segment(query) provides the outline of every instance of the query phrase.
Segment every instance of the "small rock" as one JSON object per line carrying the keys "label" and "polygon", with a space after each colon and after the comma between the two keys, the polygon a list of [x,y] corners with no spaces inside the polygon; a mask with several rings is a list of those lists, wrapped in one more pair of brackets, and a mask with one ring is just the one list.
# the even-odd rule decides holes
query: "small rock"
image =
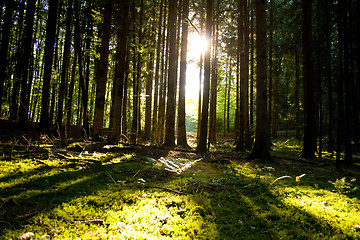
{"label": "small rock", "polygon": [[26,232],[28,233],[23,234],[16,239],[19,240],[25,240],[29,239],[34,236],[35,236],[35,234],[31,232]]}
{"label": "small rock", "polygon": [[170,216],[168,215],[164,215],[166,216],[161,217],[159,221],[162,222],[164,222],[168,220]]}
{"label": "small rock", "polygon": [[243,225],[243,222],[240,220],[238,220],[238,224]]}
{"label": "small rock", "polygon": [[354,225],[352,229],[353,230],[357,231],[355,232],[360,232],[360,225]]}
{"label": "small rock", "polygon": [[146,198],[147,196],[147,194],[145,194],[141,195],[142,198]]}
{"label": "small rock", "polygon": [[185,210],[178,210],[175,212],[179,215],[181,215],[185,213]]}

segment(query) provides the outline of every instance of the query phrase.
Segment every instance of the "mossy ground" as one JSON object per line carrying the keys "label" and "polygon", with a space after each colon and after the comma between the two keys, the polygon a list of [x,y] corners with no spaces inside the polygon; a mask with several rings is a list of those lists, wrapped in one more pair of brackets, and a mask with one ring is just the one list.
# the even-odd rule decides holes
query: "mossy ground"
{"label": "mossy ground", "polygon": [[[156,160],[161,156],[179,165],[200,158],[195,153],[180,151],[170,151],[153,148],[119,149],[112,153],[88,153],[49,151],[42,151],[38,148],[2,146],[0,156],[0,239],[15,239],[29,231],[36,235],[31,239],[360,239],[360,231],[357,227],[360,223],[360,183],[358,165],[347,170],[335,171],[334,160],[328,157],[311,161],[296,157],[300,148],[294,141],[274,143],[272,155],[276,161],[272,163],[246,160],[246,153],[230,152],[224,145],[222,152],[213,152],[181,174],[166,171],[164,166]],[[342,185],[335,185],[335,180],[346,177]],[[359,163],[359,157],[355,155],[355,160]]]}

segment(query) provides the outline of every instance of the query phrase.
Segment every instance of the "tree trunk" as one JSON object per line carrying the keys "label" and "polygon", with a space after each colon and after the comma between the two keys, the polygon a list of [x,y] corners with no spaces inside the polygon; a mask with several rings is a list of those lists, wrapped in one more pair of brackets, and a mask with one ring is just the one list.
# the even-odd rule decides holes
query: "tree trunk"
{"label": "tree trunk", "polygon": [[252,133],[254,130],[254,108],[253,110],[254,102],[254,27],[253,29],[254,21],[254,11],[252,7],[251,8],[251,15],[250,34],[251,36],[250,41],[251,45],[250,52],[251,56],[250,54],[250,127]]}
{"label": "tree trunk", "polygon": [[349,40],[351,37],[349,34],[349,28],[348,13],[347,0],[339,0],[340,4],[342,5],[342,9],[343,13],[340,15],[343,19],[343,28],[344,58],[344,88],[345,92],[344,99],[345,106],[344,119],[344,134],[345,154],[344,163],[348,165],[353,165],[352,154],[352,128],[351,130],[352,122],[352,108],[351,97],[350,84],[351,80],[350,75],[351,71],[350,64],[350,51]]}
{"label": "tree trunk", "polygon": [[[202,95],[203,75],[203,54],[201,51],[200,55],[199,66],[199,83],[198,102],[198,115],[197,134],[197,140],[199,141],[200,136],[201,122],[201,118],[202,112],[201,114],[202,104]],[[200,15],[200,32],[201,37],[203,37],[203,33],[204,17],[204,11],[203,11],[205,4],[205,0],[201,0]]]}
{"label": "tree trunk", "polygon": [[96,75],[97,81],[97,87],[95,105],[95,116],[93,130],[93,138],[96,139],[100,136],[103,125],[104,111],[105,97],[107,77],[108,67],[109,42],[111,35],[111,29],[112,7],[113,3],[112,0],[106,0],[104,4],[104,11],[103,15],[104,19],[103,26],[103,33],[101,43],[100,55],[100,59],[97,65]]}
{"label": "tree trunk", "polygon": [[[149,140],[151,136],[151,120],[152,100],[152,95],[153,87],[152,89],[154,77],[154,67],[155,55],[154,51],[151,51],[150,54],[148,64],[148,70],[146,82],[146,88],[145,115],[145,127],[144,132],[145,130],[145,136],[144,136],[146,140]],[[155,22],[153,21],[151,24],[151,39],[155,39],[155,25],[154,27]],[[155,50],[155,41],[152,46]],[[155,12],[153,12],[153,15],[155,15]]]}
{"label": "tree trunk", "polygon": [[177,51],[176,46],[176,32],[177,0],[169,0],[169,19],[168,23],[169,35],[169,66],[168,75],[167,98],[166,116],[165,135],[165,139],[164,146],[175,146],[175,123],[176,93],[175,95],[176,89],[176,67],[177,69],[176,60],[177,56],[176,51]]}
{"label": "tree trunk", "polygon": [[296,115],[295,113],[296,129],[296,140],[297,138],[300,142],[300,103],[299,91],[300,89],[300,80],[299,61],[299,54],[298,50],[295,50],[295,94],[294,98],[295,102],[295,107]]}
{"label": "tree trunk", "polygon": [[[217,101],[217,93],[218,71],[218,51],[219,45],[218,47],[219,35],[219,26],[218,19],[215,19],[215,21],[213,21],[213,30],[214,34],[213,39],[213,52],[212,63],[211,72],[212,70],[211,77],[211,90],[210,99],[209,132],[209,138],[208,145],[210,148],[210,143],[215,143],[216,141],[216,121],[217,115],[216,117]],[[219,11],[219,1],[215,1],[216,5],[216,13],[220,12]],[[216,15],[215,12],[214,15]]]}
{"label": "tree trunk", "polygon": [[186,131],[185,116],[186,116],[185,109],[186,85],[186,76],[187,54],[187,48],[188,28],[188,24],[189,4],[189,0],[183,0],[183,7],[182,16],[183,20],[182,25],[181,51],[180,62],[180,68],[179,91],[178,114],[177,142],[177,145],[182,146],[188,147],[186,135]]}
{"label": "tree trunk", "polygon": [[257,104],[256,113],[256,127],[255,144],[252,152],[249,157],[251,159],[260,159],[263,161],[271,161],[272,159],[270,152],[270,146],[268,121],[267,102],[267,72],[266,49],[266,0],[256,0],[256,37],[257,35],[256,43],[257,63],[256,67],[257,75],[257,89],[256,106]]}
{"label": "tree trunk", "polygon": [[211,48],[212,22],[213,0],[207,0],[206,13],[207,11],[206,18],[206,41],[208,41],[208,44],[205,50],[204,67],[204,82],[203,91],[202,112],[200,130],[200,134],[197,149],[198,152],[203,154],[207,152],[207,141],[208,121],[209,101],[210,79],[210,75],[211,71],[210,66],[211,56]]}
{"label": "tree trunk", "polygon": [[65,41],[63,53],[63,58],[61,76],[59,94],[58,110],[57,123],[60,128],[62,126],[63,118],[63,112],[64,100],[67,82],[67,74],[69,70],[71,40],[71,31],[72,19],[73,11],[72,13],[73,5],[73,0],[69,0],[68,5],[66,19],[66,24]]}
{"label": "tree trunk", "polygon": [[273,97],[272,93],[273,85],[273,0],[270,0],[269,19],[269,24],[270,22],[269,29],[269,60],[268,58],[269,64],[269,77],[268,75],[269,82],[268,86],[269,92],[268,109],[269,115],[269,130],[271,133],[272,125],[272,105]]}
{"label": "tree trunk", "polygon": [[317,101],[315,97],[316,95],[316,86],[312,66],[314,64],[312,54],[313,54],[312,43],[312,10],[311,12],[312,4],[312,0],[302,0],[303,20],[302,40],[303,48],[303,65],[304,97],[304,123],[305,121],[304,134],[302,156],[308,158],[315,158],[315,152],[317,148],[316,135],[317,129],[316,116],[317,112],[315,107]]}
{"label": "tree trunk", "polygon": [[113,84],[112,118],[112,130],[109,136],[109,141],[113,143],[117,143],[120,139],[121,133],[122,133],[121,128],[122,110],[124,90],[124,86],[126,67],[127,42],[129,26],[129,12],[130,0],[124,0],[121,5],[119,5],[120,10],[117,18],[120,25],[117,31],[117,42],[116,59],[115,74]]}
{"label": "tree trunk", "polygon": [[156,57],[155,75],[155,79],[154,88],[155,86],[154,95],[153,115],[152,124],[152,134],[151,141],[152,139],[152,144],[156,145],[156,138],[158,126],[157,127],[158,117],[159,95],[159,85],[160,81],[159,78],[161,78],[160,71],[160,64],[162,60],[162,54],[161,47],[163,46],[164,32],[162,32],[163,17],[164,1],[165,0],[161,0],[160,5],[160,14],[158,24],[158,33],[157,38]]}
{"label": "tree trunk", "polygon": [[15,71],[13,81],[13,85],[11,97],[10,108],[10,119],[13,120],[17,119],[18,117],[19,94],[20,90],[20,81],[22,68],[21,63],[22,65],[22,59],[23,55],[21,49],[21,38],[23,30],[23,22],[24,17],[25,3],[20,2],[19,5],[18,15],[19,15],[17,20],[18,22],[17,40],[17,44],[15,56],[15,65]]}
{"label": "tree trunk", "polygon": [[44,71],[42,91],[42,105],[41,110],[40,129],[43,131],[47,131],[49,127],[50,122],[48,112],[49,114],[49,104],[50,86],[52,71],[54,51],[54,47],[56,34],[57,16],[58,16],[57,12],[58,8],[58,0],[49,0],[48,17],[46,28],[46,35],[44,57]]}
{"label": "tree trunk", "polygon": [[0,62],[0,113],[1,115],[1,110],[3,94],[5,80],[7,79],[6,69],[8,64],[8,53],[10,38],[10,31],[12,27],[13,21],[14,0],[10,0],[6,1],[6,8],[4,22],[2,26],[2,30],[1,35],[2,36],[0,52],[0,59],[2,59]]}

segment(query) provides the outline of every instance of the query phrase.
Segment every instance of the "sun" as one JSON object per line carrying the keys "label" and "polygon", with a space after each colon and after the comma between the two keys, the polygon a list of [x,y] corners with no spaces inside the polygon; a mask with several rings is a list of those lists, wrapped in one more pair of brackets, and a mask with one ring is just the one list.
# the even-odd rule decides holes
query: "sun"
{"label": "sun", "polygon": [[201,36],[198,32],[194,31],[193,31],[189,33],[188,42],[188,60],[191,61],[199,61],[200,59],[200,54],[204,54],[206,48],[208,44],[205,38],[205,36]]}
{"label": "sun", "polygon": [[188,42],[187,64],[186,83],[186,99],[190,99],[194,101],[198,101],[198,97],[200,85],[200,70],[199,66],[201,53],[203,55],[207,46],[207,42],[204,37],[197,32],[194,31],[189,33]]}

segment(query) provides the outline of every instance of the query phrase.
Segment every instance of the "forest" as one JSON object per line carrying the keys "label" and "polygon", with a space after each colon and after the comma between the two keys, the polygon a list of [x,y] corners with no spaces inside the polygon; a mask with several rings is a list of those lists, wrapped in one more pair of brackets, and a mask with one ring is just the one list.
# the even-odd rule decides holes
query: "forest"
{"label": "forest", "polygon": [[0,197],[0,239],[234,239],[357,239],[360,235],[360,73],[359,0],[195,0],[0,0]]}

